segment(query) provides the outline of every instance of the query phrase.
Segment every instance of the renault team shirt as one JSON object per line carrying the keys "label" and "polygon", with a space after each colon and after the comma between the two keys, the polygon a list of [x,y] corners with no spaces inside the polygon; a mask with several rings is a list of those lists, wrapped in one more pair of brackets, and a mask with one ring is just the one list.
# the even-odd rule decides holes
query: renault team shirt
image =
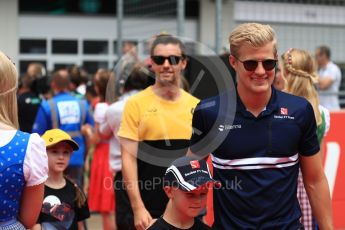
{"label": "renault team shirt", "polygon": [[147,210],[149,210],[151,215],[158,217],[163,214],[168,199],[163,190],[163,185],[162,181],[166,170],[173,160],[186,154],[189,143],[192,133],[192,119],[194,110],[199,100],[181,89],[179,98],[175,101],[164,100],[153,92],[152,85],[144,90],[132,96],[128,99],[122,116],[122,120],[118,134],[118,136],[139,142],[137,162],[138,166],[138,180],[141,196]]}
{"label": "renault team shirt", "polygon": [[[272,95],[268,104],[258,117],[254,117],[245,107],[238,96],[236,111],[232,124],[217,123],[217,116],[230,116],[224,113],[225,109],[219,107],[221,101],[227,94],[221,95],[201,102],[196,109],[193,118],[193,128],[198,129],[200,135],[193,133],[191,141],[191,151],[197,153],[201,150],[200,143],[207,145],[212,144],[212,137],[205,142],[205,135],[211,131],[215,135],[219,132],[227,132],[225,139],[211,154],[214,170],[214,178],[222,183],[222,188],[214,190],[214,229],[297,229],[302,226],[299,221],[301,213],[296,194],[299,165],[299,155],[310,156],[320,151],[316,133],[316,124],[313,109],[309,102],[303,98],[277,91],[272,87]],[[216,106],[203,106],[211,102]]]}

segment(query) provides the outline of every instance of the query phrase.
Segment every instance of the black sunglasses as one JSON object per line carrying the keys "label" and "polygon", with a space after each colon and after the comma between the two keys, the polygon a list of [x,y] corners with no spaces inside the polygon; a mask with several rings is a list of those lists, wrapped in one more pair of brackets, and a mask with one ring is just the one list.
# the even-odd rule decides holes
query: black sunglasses
{"label": "black sunglasses", "polygon": [[270,71],[274,69],[276,67],[277,61],[278,60],[272,59],[268,59],[260,61],[256,60],[248,60],[242,61],[238,58],[236,56],[232,55],[233,56],[239,61],[243,64],[244,68],[248,71],[255,71],[257,67],[259,62],[261,62],[263,66],[263,67],[266,71]]}
{"label": "black sunglasses", "polygon": [[183,56],[179,56],[171,55],[167,57],[163,56],[151,56],[152,59],[154,63],[158,64],[156,65],[161,65],[165,63],[166,58],[167,59],[170,65],[177,65],[180,61],[181,60],[183,59]]}

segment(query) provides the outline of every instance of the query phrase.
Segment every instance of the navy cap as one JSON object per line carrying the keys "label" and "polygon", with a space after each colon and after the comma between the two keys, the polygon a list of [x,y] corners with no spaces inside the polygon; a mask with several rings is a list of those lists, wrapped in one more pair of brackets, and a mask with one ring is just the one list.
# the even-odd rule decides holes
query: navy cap
{"label": "navy cap", "polygon": [[164,185],[167,186],[177,187],[184,191],[192,191],[205,184],[210,183],[220,185],[219,182],[215,181],[212,177],[208,166],[206,161],[202,159],[199,160],[195,158],[189,156],[185,156],[179,158],[172,162],[171,166],[167,169],[164,178]]}

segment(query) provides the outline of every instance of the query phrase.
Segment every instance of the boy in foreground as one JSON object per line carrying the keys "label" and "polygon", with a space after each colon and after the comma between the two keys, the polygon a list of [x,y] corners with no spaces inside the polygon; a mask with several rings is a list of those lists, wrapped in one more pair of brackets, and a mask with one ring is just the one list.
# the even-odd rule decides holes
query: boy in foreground
{"label": "boy in foreground", "polygon": [[163,215],[159,218],[153,221],[148,229],[149,230],[177,230],[181,229],[196,230],[205,230],[212,229],[195,217],[206,207],[207,195],[209,187],[214,185],[215,182],[212,178],[206,161],[202,160],[197,160],[191,157],[186,156],[176,159],[166,171],[164,178],[164,190],[169,199],[167,206]]}

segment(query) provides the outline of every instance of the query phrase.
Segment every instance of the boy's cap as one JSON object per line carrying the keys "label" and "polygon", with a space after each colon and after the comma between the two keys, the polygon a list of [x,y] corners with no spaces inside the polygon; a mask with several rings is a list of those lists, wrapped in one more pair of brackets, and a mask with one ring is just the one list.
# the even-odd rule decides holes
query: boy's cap
{"label": "boy's cap", "polygon": [[220,183],[213,179],[210,172],[206,161],[201,159],[202,160],[187,156],[179,158],[172,162],[171,166],[167,169],[164,178],[164,185],[167,186],[177,187],[184,191],[192,191],[203,185],[208,183],[212,183],[218,187]]}
{"label": "boy's cap", "polygon": [[42,135],[42,139],[45,141],[46,147],[47,147],[51,146],[63,141],[69,143],[72,148],[75,151],[79,149],[79,145],[73,140],[69,134],[60,129],[50,129],[52,130],[48,130]]}

